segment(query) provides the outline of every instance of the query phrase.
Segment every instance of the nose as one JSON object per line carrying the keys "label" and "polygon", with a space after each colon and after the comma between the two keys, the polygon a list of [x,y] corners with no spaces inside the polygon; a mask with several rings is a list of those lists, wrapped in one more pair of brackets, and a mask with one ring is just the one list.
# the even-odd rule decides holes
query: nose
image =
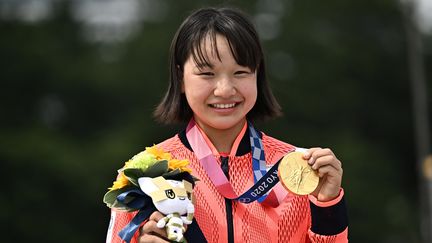
{"label": "nose", "polygon": [[228,98],[236,94],[236,88],[234,83],[233,82],[230,77],[222,77],[217,81],[216,86],[214,91],[214,95],[220,97],[224,98]]}

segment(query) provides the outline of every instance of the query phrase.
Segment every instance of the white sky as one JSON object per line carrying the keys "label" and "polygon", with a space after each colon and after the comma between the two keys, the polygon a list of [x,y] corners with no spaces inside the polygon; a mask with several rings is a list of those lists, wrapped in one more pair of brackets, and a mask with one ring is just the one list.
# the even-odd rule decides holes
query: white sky
{"label": "white sky", "polygon": [[432,34],[432,0],[415,0],[417,1],[417,5],[418,23],[420,28],[422,32],[430,34]]}

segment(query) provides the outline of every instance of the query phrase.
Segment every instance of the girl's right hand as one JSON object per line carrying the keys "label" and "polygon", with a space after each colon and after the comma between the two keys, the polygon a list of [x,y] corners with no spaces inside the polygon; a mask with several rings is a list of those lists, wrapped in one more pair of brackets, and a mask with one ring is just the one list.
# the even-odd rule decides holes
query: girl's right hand
{"label": "girl's right hand", "polygon": [[151,215],[146,223],[142,226],[140,230],[140,234],[138,238],[138,242],[141,243],[170,243],[167,239],[167,234],[165,228],[158,228],[156,225],[158,221],[164,217],[160,212],[156,211],[151,214]]}

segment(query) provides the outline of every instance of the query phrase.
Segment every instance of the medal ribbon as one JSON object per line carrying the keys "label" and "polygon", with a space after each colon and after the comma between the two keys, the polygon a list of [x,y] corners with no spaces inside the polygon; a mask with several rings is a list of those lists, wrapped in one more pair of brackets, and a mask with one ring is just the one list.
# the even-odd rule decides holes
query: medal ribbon
{"label": "medal ribbon", "polygon": [[240,196],[235,193],[231,185],[216,160],[211,150],[207,144],[195,122],[192,118],[186,129],[186,136],[196,156],[212,182],[215,186],[220,194],[226,198],[239,201],[245,203],[250,203],[256,200],[260,202],[264,201],[267,192],[279,182],[278,173],[278,168],[280,160],[267,171],[264,152],[261,139],[258,135],[258,133],[250,123],[248,123],[251,144],[252,158],[252,164],[255,184]]}
{"label": "medal ribbon", "polygon": [[[253,169],[254,181],[256,184],[267,172],[267,168],[265,160],[265,156],[261,138],[259,137],[258,133],[254,128],[250,122],[248,122],[249,133],[250,135],[250,139],[252,158],[252,165]],[[257,199],[260,203],[265,200],[266,196],[267,198],[268,193]]]}

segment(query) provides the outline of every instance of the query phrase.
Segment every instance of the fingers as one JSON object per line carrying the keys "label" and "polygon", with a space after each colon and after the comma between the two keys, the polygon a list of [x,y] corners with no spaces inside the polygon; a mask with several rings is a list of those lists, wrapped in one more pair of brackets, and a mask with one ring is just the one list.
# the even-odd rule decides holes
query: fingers
{"label": "fingers", "polygon": [[157,222],[153,220],[149,220],[149,221],[145,223],[142,227],[142,234],[157,234],[165,237],[166,233],[164,228],[158,228],[157,226]]}
{"label": "fingers", "polygon": [[336,177],[341,176],[342,172],[342,168],[340,171],[335,169],[333,166],[329,165],[325,165],[320,167],[317,169],[317,172],[320,178],[324,177],[325,176],[332,177]]}
{"label": "fingers", "polygon": [[150,216],[149,219],[150,220],[158,221],[164,217],[164,215],[158,211],[153,212]]}
{"label": "fingers", "polygon": [[313,170],[317,170],[322,167],[328,165],[330,165],[339,172],[342,172],[342,163],[339,161],[331,150],[327,148],[324,149],[320,148],[311,148],[304,154],[303,158],[307,160],[308,160],[309,165],[311,165]]}
{"label": "fingers", "polygon": [[149,234],[145,234],[140,236],[138,242],[141,243],[167,243],[169,242],[163,239],[158,236]]}
{"label": "fingers", "polygon": [[327,148],[321,149],[323,148],[315,147],[317,148],[312,148],[305,152],[303,158],[307,160],[309,165],[311,165],[312,169],[315,170],[320,178],[320,182],[318,188],[311,194],[316,197],[321,201],[327,201],[331,200],[335,198],[339,195],[341,184],[343,171],[342,168],[342,163],[339,161],[331,150]]}
{"label": "fingers", "polygon": [[158,228],[157,226],[157,222],[165,216],[160,213],[161,212],[155,211],[150,216],[148,221],[141,227],[140,232],[139,242],[141,243],[150,242],[169,242],[165,240],[167,237],[166,232],[164,227],[162,228]]}

